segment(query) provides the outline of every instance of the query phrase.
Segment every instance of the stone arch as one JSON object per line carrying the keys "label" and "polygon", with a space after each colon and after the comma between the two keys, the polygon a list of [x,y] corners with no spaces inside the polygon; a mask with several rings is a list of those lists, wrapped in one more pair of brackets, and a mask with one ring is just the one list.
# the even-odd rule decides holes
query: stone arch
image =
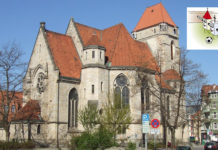
{"label": "stone arch", "polygon": [[78,99],[79,101],[78,97],[78,93],[76,88],[72,88],[69,93],[68,100],[68,127],[71,128],[69,127],[74,127],[74,128],[78,126]]}
{"label": "stone arch", "polygon": [[[122,80],[123,82],[121,82],[122,85],[119,85],[122,86],[123,84],[129,85],[129,81],[128,78],[126,77],[126,75],[124,75],[123,73],[120,73],[119,75],[117,75],[117,77],[115,78],[115,80],[114,80],[114,86],[118,85],[119,83],[117,83],[117,80],[118,82],[121,80]],[[125,82],[125,83],[124,83]]]}
{"label": "stone arch", "polygon": [[39,64],[34,68],[33,73],[33,77],[35,77],[38,71],[39,70],[41,70],[39,69],[43,70],[43,66],[40,64]]}

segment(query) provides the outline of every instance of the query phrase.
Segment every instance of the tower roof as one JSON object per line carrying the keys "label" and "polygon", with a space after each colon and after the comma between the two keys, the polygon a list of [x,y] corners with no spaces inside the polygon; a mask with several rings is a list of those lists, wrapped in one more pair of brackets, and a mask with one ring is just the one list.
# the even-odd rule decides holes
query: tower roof
{"label": "tower roof", "polygon": [[207,10],[203,17],[205,19],[212,19],[208,10]]}
{"label": "tower roof", "polygon": [[149,27],[160,23],[164,22],[170,25],[175,26],[177,25],[175,24],[170,16],[167,11],[162,4],[163,3],[159,3],[157,4],[147,8],[146,9],[143,14],[133,31],[138,31]]}

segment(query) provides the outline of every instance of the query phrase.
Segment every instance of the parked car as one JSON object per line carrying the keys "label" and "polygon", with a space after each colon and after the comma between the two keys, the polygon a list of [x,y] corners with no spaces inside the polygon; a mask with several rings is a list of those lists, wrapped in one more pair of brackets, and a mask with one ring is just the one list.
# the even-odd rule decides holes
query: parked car
{"label": "parked car", "polygon": [[175,149],[178,150],[191,150],[193,149],[189,146],[179,146]]}
{"label": "parked car", "polygon": [[216,145],[216,142],[207,142],[204,146],[204,150],[217,150],[218,148]]}

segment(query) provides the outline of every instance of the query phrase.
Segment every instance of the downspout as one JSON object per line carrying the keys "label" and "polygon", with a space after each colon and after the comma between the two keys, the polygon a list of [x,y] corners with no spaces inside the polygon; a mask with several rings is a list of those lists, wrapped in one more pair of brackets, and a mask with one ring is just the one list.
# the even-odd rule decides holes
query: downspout
{"label": "downspout", "polygon": [[58,81],[57,79],[58,87],[58,93],[57,106],[57,148],[59,148],[59,88],[60,76],[60,72],[58,75]]}
{"label": "downspout", "polygon": [[108,69],[108,98],[110,98],[110,69]]}

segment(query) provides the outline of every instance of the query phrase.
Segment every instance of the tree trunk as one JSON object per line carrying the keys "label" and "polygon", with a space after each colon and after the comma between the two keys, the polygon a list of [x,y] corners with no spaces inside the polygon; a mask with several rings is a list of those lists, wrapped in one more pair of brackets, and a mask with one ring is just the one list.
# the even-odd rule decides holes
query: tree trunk
{"label": "tree trunk", "polygon": [[31,123],[28,123],[28,140],[31,140]]}
{"label": "tree trunk", "polygon": [[173,148],[176,146],[175,140],[176,142],[175,137],[175,129],[173,128],[169,129],[171,130],[171,144]]}
{"label": "tree trunk", "polygon": [[163,144],[166,144],[166,138],[167,134],[165,121],[162,122],[163,126],[162,124],[163,128],[163,141],[162,139]]}
{"label": "tree trunk", "polygon": [[198,119],[197,130],[197,134],[198,142],[200,142],[200,131],[199,133],[200,127],[200,121]]}
{"label": "tree trunk", "polygon": [[7,124],[5,128],[6,135],[6,139],[9,143],[10,135],[10,125]]}

